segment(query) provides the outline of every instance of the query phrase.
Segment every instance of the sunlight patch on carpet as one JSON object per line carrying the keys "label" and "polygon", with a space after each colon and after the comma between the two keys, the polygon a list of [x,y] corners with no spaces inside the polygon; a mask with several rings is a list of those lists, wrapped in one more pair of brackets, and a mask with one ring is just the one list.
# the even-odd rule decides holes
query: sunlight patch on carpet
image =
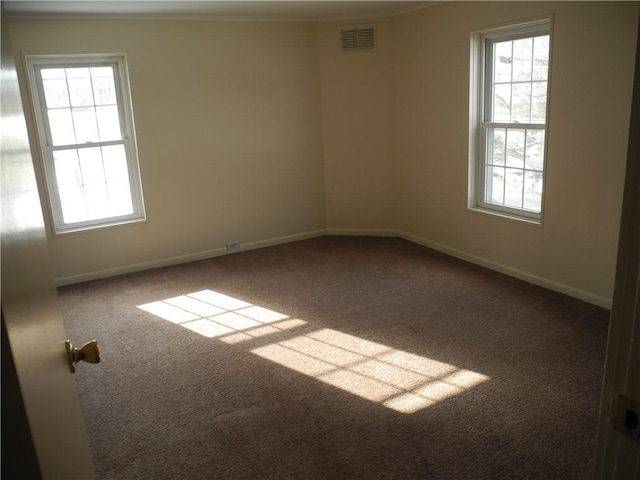
{"label": "sunlight patch on carpet", "polygon": [[257,348],[250,351],[264,358],[343,390],[402,413],[410,414],[467,390],[490,379],[485,375],[448,364],[394,349],[331,329],[322,329],[308,334]]}
{"label": "sunlight patch on carpet", "polygon": [[[251,349],[254,354],[295,371],[314,378],[326,384],[402,413],[411,414],[453,396],[464,392],[488,380],[486,375],[399,350],[331,329],[321,329]],[[227,344],[238,344],[259,338],[279,334],[304,326],[307,322],[210,290],[204,290],[137,306],[142,310],[208,338],[216,338]]]}
{"label": "sunlight patch on carpet", "polygon": [[238,343],[242,341],[271,334],[277,333],[307,324],[301,319],[292,319],[288,316],[211,290],[204,290],[142,305],[137,307],[163,319],[182,326],[187,329],[209,338],[219,338],[227,343]]}

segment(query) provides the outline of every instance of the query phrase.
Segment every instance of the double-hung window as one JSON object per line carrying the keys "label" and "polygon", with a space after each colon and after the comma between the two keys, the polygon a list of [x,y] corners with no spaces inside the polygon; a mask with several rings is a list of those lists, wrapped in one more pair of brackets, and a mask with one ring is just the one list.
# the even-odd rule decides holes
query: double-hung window
{"label": "double-hung window", "polygon": [[26,61],[34,105],[54,228],[56,234],[144,220],[145,216],[126,63],[124,55],[84,55],[80,56],[27,56]]}
{"label": "double-hung window", "polygon": [[546,150],[550,44],[550,21],[546,19],[541,21],[476,33],[472,39],[471,101],[470,182],[470,208],[540,224],[543,205],[544,175]]}

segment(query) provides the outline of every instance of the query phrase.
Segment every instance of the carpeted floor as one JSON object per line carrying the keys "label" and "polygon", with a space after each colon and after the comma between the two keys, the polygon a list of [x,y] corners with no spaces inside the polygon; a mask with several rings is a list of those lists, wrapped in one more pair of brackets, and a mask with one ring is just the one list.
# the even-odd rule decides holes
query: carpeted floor
{"label": "carpeted floor", "polygon": [[60,288],[59,296],[68,336],[76,343],[96,338],[101,344],[102,362],[96,365],[80,364],[76,375],[98,479],[136,480],[149,479],[382,479],[589,479],[592,470],[609,311],[437,253],[404,240],[389,238],[323,237],[314,239]]}

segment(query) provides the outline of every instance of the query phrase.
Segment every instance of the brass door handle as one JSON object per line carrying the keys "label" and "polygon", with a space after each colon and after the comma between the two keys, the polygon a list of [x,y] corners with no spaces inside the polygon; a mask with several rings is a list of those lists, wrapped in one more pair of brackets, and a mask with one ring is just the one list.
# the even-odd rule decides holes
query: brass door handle
{"label": "brass door handle", "polygon": [[75,366],[80,360],[89,363],[100,363],[100,353],[98,343],[95,339],[83,345],[80,349],[74,347],[70,340],[66,340],[65,345],[67,354],[67,358],[71,373],[75,373]]}

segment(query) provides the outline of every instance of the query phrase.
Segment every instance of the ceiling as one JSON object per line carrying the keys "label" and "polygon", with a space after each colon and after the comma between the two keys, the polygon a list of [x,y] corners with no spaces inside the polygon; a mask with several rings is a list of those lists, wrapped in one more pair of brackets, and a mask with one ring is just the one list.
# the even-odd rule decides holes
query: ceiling
{"label": "ceiling", "polygon": [[314,22],[356,18],[390,16],[425,7],[440,2],[428,1],[338,1],[325,0],[305,1],[264,1],[236,0],[218,1],[202,0],[168,1],[162,0],[130,1],[126,0],[104,1],[47,1],[21,0],[3,2],[7,16],[86,17],[106,16],[111,17],[196,19],[246,19],[265,20],[310,21]]}

